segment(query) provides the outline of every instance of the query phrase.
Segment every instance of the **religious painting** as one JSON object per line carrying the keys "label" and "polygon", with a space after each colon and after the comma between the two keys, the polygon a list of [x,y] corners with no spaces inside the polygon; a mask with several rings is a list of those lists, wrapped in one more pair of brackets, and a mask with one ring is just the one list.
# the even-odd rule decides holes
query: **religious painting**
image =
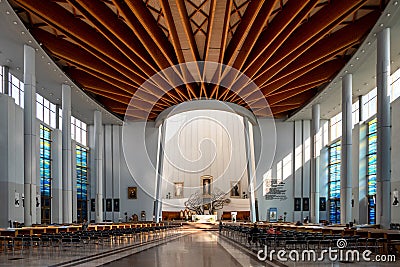
{"label": "religious painting", "polygon": [[114,212],[119,212],[120,210],[119,203],[119,199],[114,199],[114,204],[113,202],[114,206]]}
{"label": "religious painting", "polygon": [[183,193],[184,183],[182,182],[176,182],[174,183],[175,187],[175,198],[181,198],[183,197]]}
{"label": "religious painting", "polygon": [[294,211],[301,211],[301,198],[294,198]]}
{"label": "religious painting", "polygon": [[269,211],[269,222],[277,222],[277,208],[270,208]]}
{"label": "religious painting", "polygon": [[15,207],[20,207],[20,194],[17,192],[15,192],[15,200],[14,201]]}
{"label": "religious painting", "polygon": [[208,175],[205,175],[201,177],[201,182],[203,195],[211,195],[211,190],[212,176]]}
{"label": "religious painting", "polygon": [[393,192],[393,198],[392,205],[395,206],[399,206],[399,201],[398,197],[400,196],[398,196],[399,194],[397,189],[396,188]]}
{"label": "religious painting", "polygon": [[230,197],[233,198],[239,198],[241,197],[240,194],[241,191],[240,182],[236,181],[231,181],[230,184],[231,191],[230,192]]}
{"label": "religious painting", "polygon": [[91,212],[95,212],[95,199],[91,199]]}
{"label": "religious painting", "polygon": [[128,199],[137,199],[137,187],[128,187]]}
{"label": "religious painting", "polygon": [[108,212],[112,212],[112,199],[106,199],[106,211]]}
{"label": "religious painting", "polygon": [[320,197],[320,211],[326,211],[326,198],[324,197]]}
{"label": "religious painting", "polygon": [[309,198],[303,198],[303,211],[309,211]]}

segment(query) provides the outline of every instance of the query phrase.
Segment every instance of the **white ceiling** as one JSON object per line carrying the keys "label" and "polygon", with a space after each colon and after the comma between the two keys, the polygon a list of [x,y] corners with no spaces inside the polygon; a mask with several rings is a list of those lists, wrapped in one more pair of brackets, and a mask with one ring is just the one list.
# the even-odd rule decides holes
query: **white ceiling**
{"label": "white ceiling", "polygon": [[65,83],[72,86],[72,115],[75,117],[88,124],[93,124],[93,111],[100,110],[103,114],[103,124],[122,124],[121,120],[105,109],[99,104],[88,96],[65,75],[61,70],[50,58],[41,47],[34,39],[22,23],[11,7],[8,2],[4,0],[0,0],[0,65],[4,65],[9,66],[10,72],[19,79],[23,81],[23,48],[24,44],[30,45],[36,49],[36,91],[41,95],[53,103],[61,105],[61,84]]}
{"label": "white ceiling", "polygon": [[301,120],[307,120],[311,119],[311,108],[313,104],[320,103],[321,119],[329,119],[341,111],[341,78],[347,73],[353,73],[353,102],[357,101],[358,96],[367,94],[371,90],[376,87],[376,59],[377,55],[376,50],[376,36],[383,28],[391,27],[391,73],[400,68],[400,12],[399,10],[400,2],[392,0],[387,6],[385,10],[374,27],[358,50],[347,64],[327,86],[304,107],[289,118],[288,121]]}

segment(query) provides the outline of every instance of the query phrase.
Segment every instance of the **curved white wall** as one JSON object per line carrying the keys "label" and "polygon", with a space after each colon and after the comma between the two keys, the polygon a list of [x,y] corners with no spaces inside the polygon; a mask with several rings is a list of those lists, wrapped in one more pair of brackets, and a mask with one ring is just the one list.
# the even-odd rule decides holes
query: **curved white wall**
{"label": "curved white wall", "polygon": [[213,110],[201,110],[199,111],[191,111],[178,114],[169,118],[165,121],[166,125],[164,159],[163,170],[162,174],[163,178],[162,196],[164,199],[169,192],[172,198],[175,198],[175,182],[184,182],[184,188],[183,197],[186,198],[196,191],[201,191],[201,175],[209,175],[213,176],[213,189],[218,188],[223,191],[229,193],[230,187],[232,181],[240,181],[241,191],[240,195],[242,196],[242,192],[247,191],[247,173],[244,135],[243,118],[235,114],[229,112]]}

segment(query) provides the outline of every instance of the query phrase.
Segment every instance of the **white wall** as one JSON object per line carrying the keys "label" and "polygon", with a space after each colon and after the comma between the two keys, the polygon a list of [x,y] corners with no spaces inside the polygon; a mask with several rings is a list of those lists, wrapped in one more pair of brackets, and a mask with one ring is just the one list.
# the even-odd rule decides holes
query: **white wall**
{"label": "white wall", "polygon": [[[135,213],[140,217],[141,210],[146,212],[146,220],[153,220],[153,209],[155,185],[155,179],[156,175],[154,166],[156,166],[157,159],[158,137],[158,130],[153,123],[135,122],[133,127],[131,127],[125,132],[128,142],[122,143],[122,126],[114,125],[104,125],[104,153],[103,166],[104,184],[103,188],[104,206],[103,216],[104,220],[117,222],[120,220],[125,221],[125,211],[128,218]],[[90,174],[90,195],[89,199],[94,199],[96,191],[96,177]],[[128,199],[128,187],[137,187],[137,199]],[[89,147],[93,149],[93,125],[88,126],[89,136]],[[106,199],[112,199],[112,211],[106,212]],[[114,202],[117,198],[119,200],[120,212],[114,210]],[[146,128],[145,145],[141,139],[143,132]],[[93,167],[94,159],[91,153],[89,165]],[[95,212],[89,212],[91,221],[95,219]],[[128,166],[126,159],[130,161]]]}
{"label": "white wall", "polygon": [[[24,218],[23,219],[24,214],[22,202],[22,196],[24,192],[24,157],[23,146],[24,142],[23,123],[23,112],[21,108],[14,103],[14,99],[6,95],[0,94],[0,180],[0,227],[9,227],[9,220],[14,221],[23,222]],[[19,193],[19,207],[15,207],[15,193]]]}
{"label": "white wall", "polygon": [[[267,220],[267,215],[269,208],[278,208],[278,216],[284,217],[284,212],[287,212],[286,221],[302,221],[304,217],[309,216],[309,211],[303,211],[303,198],[310,198],[310,121],[297,121],[293,122],[275,121],[277,139],[275,156],[271,168],[262,164],[263,158],[260,159],[261,163],[257,169],[257,180],[261,181],[268,176],[282,181],[284,185],[281,189],[285,191],[281,199],[267,199],[264,193],[263,185],[257,189],[259,213],[259,220]],[[317,143],[321,149],[320,156],[320,197],[327,197],[327,162],[328,154],[327,149],[322,147],[327,141],[326,121],[321,121],[321,131]],[[259,126],[266,132],[270,131],[267,119],[259,119]],[[301,198],[301,211],[294,211],[294,198]],[[327,217],[327,211],[320,211],[320,220],[325,220]],[[256,146],[260,146],[260,140],[255,140]],[[263,141],[271,142],[266,136]],[[270,151],[261,151],[264,153],[273,153]]]}
{"label": "white wall", "polygon": [[248,189],[246,157],[244,134],[243,118],[235,114],[229,112],[213,110],[201,110],[181,113],[166,119],[165,149],[164,152],[162,197],[165,198],[168,193],[175,199],[175,182],[184,182],[183,198],[188,198],[192,194],[196,192],[202,192],[201,175],[210,175],[214,178],[211,187],[212,191],[217,188],[230,196],[231,183],[235,183],[239,182],[240,188],[240,196]]}

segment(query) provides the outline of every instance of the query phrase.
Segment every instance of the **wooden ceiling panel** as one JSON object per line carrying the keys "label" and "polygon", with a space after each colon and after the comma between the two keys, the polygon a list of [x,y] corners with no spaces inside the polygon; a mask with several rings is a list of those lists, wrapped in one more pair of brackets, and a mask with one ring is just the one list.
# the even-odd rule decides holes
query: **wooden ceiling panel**
{"label": "wooden ceiling panel", "polygon": [[[256,116],[273,116],[281,118],[287,116],[305,104],[344,66],[376,22],[389,0],[350,0],[342,1],[320,0],[263,0],[259,1],[239,0],[69,0],[62,1],[46,0],[9,0],[17,14],[44,49],[65,72],[72,79],[86,92],[115,114],[123,118],[133,95],[135,106],[128,109],[127,117],[143,120],[154,120],[160,112],[171,106],[195,99],[215,99],[234,103],[247,107],[256,107],[253,111]],[[210,62],[222,63],[237,69],[251,78],[254,84],[242,84],[243,77],[229,74],[224,67],[216,68]],[[207,61],[190,69],[175,65],[192,61]],[[144,83],[155,74],[171,67],[172,72],[164,72],[160,77],[149,83]],[[224,88],[206,81],[212,70],[214,82],[224,82]],[[271,110],[261,104],[266,100],[271,104]]]}

